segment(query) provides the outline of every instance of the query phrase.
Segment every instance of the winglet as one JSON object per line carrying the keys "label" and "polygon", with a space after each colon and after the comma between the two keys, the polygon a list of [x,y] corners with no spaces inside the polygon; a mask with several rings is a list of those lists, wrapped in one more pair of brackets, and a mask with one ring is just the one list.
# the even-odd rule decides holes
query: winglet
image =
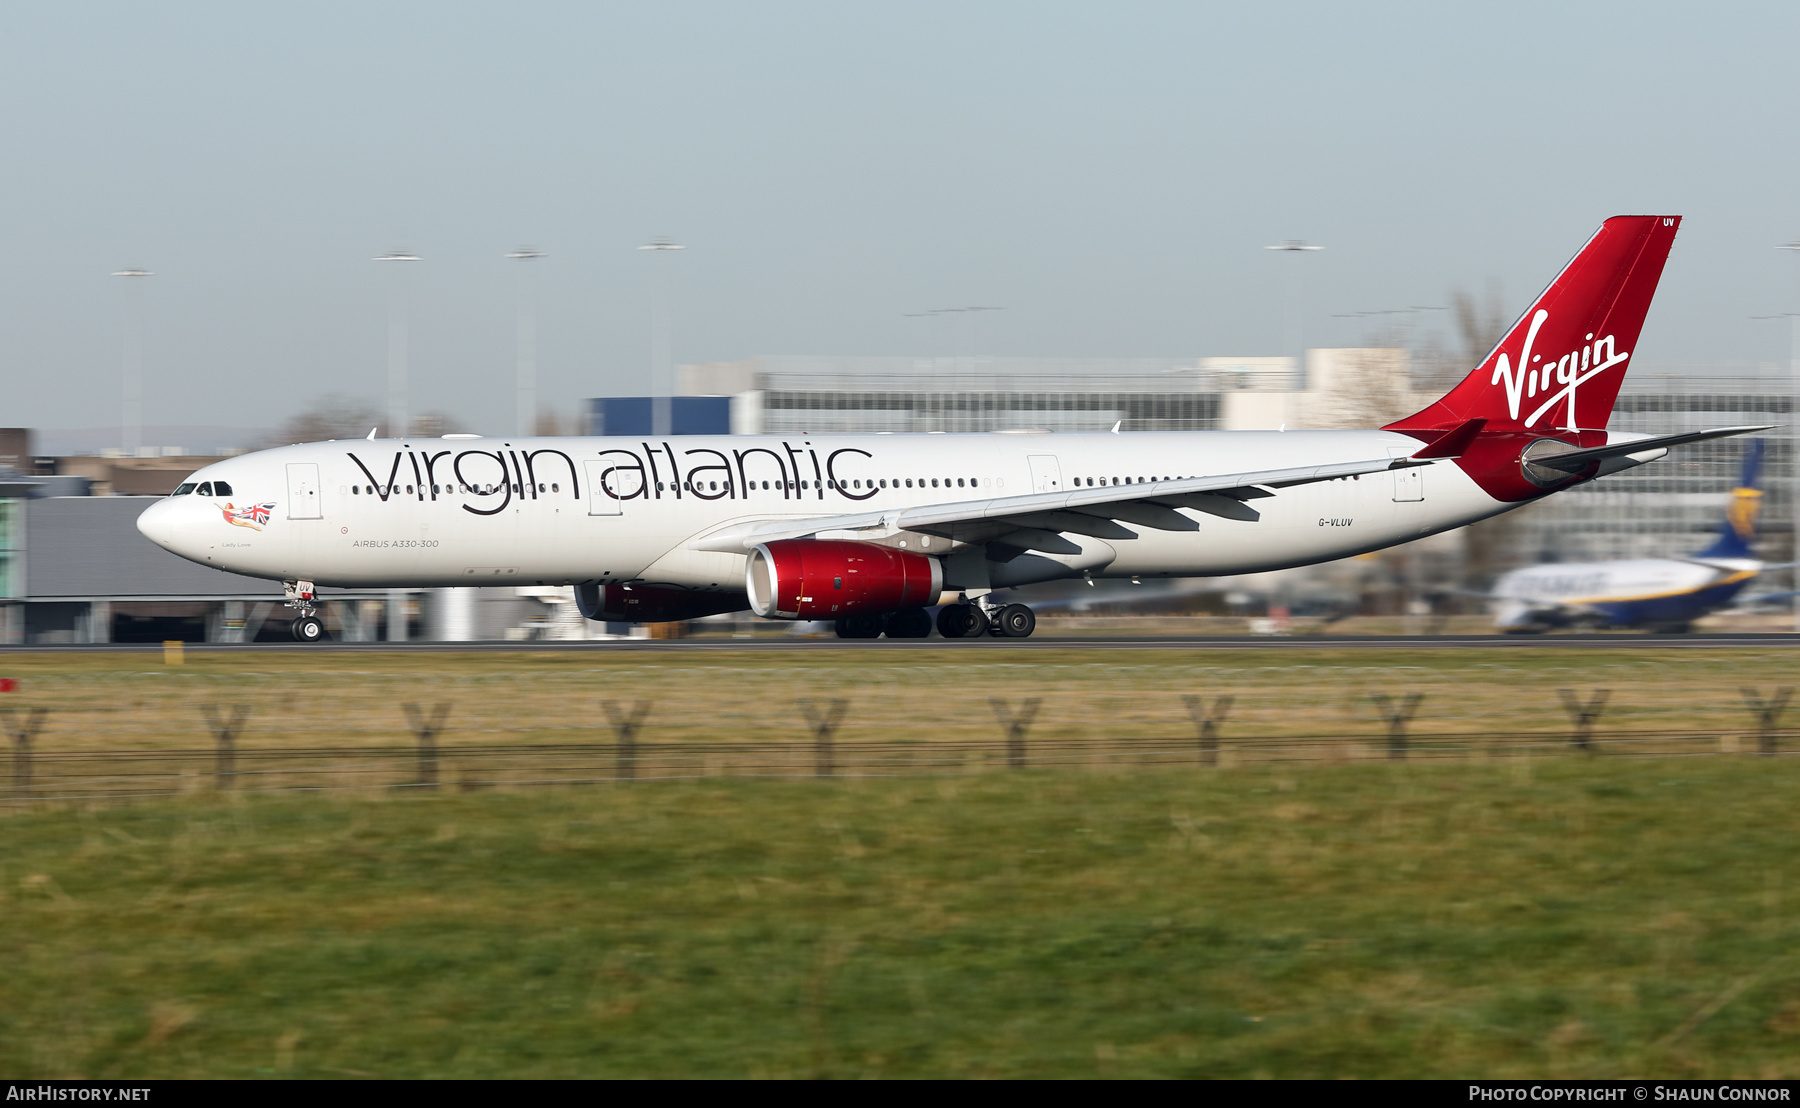
{"label": "winglet", "polygon": [[1488,423],[1487,419],[1478,417],[1466,420],[1446,432],[1412,455],[1416,459],[1454,459],[1465,453]]}

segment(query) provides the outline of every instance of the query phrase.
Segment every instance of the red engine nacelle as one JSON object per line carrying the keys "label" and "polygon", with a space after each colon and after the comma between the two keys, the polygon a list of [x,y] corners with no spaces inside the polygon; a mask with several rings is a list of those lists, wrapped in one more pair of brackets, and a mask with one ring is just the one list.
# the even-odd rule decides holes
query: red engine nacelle
{"label": "red engine nacelle", "polygon": [[832,619],[855,613],[892,611],[935,604],[943,588],[941,563],[934,557],[866,542],[847,540],[791,539],[760,544],[749,555],[745,581],[751,609],[759,616],[783,619]]}
{"label": "red engine nacelle", "polygon": [[591,620],[622,622],[669,622],[689,620],[711,615],[745,610],[749,606],[742,592],[711,592],[664,587],[609,585],[578,585],[575,590],[577,605],[583,616]]}

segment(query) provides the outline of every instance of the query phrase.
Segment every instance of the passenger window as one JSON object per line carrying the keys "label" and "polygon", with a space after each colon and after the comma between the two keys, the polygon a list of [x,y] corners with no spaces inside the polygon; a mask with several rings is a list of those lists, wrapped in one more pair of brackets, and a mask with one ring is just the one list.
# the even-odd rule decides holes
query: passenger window
{"label": "passenger window", "polygon": [[406,493],[410,495],[414,493],[414,489],[413,485],[409,484],[405,486]]}
{"label": "passenger window", "polygon": [[905,488],[913,488],[913,483],[912,479],[905,479]]}
{"label": "passenger window", "polygon": [[554,493],[559,492],[559,483],[552,483],[550,487],[551,492]]}
{"label": "passenger window", "polygon": [[198,491],[198,495],[205,496],[209,496],[213,495],[213,487],[211,481],[200,485]]}
{"label": "passenger window", "polygon": [[936,488],[939,486],[938,479],[931,479],[931,487]]}

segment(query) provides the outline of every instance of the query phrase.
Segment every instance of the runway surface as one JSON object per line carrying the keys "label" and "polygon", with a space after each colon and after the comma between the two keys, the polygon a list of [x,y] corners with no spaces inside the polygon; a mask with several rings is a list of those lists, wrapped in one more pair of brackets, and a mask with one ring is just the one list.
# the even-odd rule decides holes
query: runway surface
{"label": "runway surface", "polygon": [[[396,651],[438,653],[490,652],[699,653],[722,651],[848,651],[903,652],[926,651],[1026,652],[1049,650],[1154,650],[1215,651],[1488,649],[1514,651],[1589,647],[1613,650],[1654,649],[1769,649],[1800,648],[1800,634],[1593,635],[1533,636],[1280,636],[1194,637],[1130,636],[947,640],[841,640],[833,638],[752,639],[704,638],[671,640],[621,639],[592,641],[349,643],[186,643],[185,651],[193,653],[364,653]],[[102,653],[161,653],[162,643],[68,644],[0,647],[0,658],[10,654]]]}

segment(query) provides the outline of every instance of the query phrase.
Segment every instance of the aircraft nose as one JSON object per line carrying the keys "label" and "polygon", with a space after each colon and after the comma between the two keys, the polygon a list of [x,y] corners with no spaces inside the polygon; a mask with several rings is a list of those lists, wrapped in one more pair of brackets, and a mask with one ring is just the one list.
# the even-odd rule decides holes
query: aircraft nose
{"label": "aircraft nose", "polygon": [[172,550],[174,541],[174,527],[173,512],[167,501],[158,501],[145,509],[137,519],[136,525],[141,534],[163,548]]}

